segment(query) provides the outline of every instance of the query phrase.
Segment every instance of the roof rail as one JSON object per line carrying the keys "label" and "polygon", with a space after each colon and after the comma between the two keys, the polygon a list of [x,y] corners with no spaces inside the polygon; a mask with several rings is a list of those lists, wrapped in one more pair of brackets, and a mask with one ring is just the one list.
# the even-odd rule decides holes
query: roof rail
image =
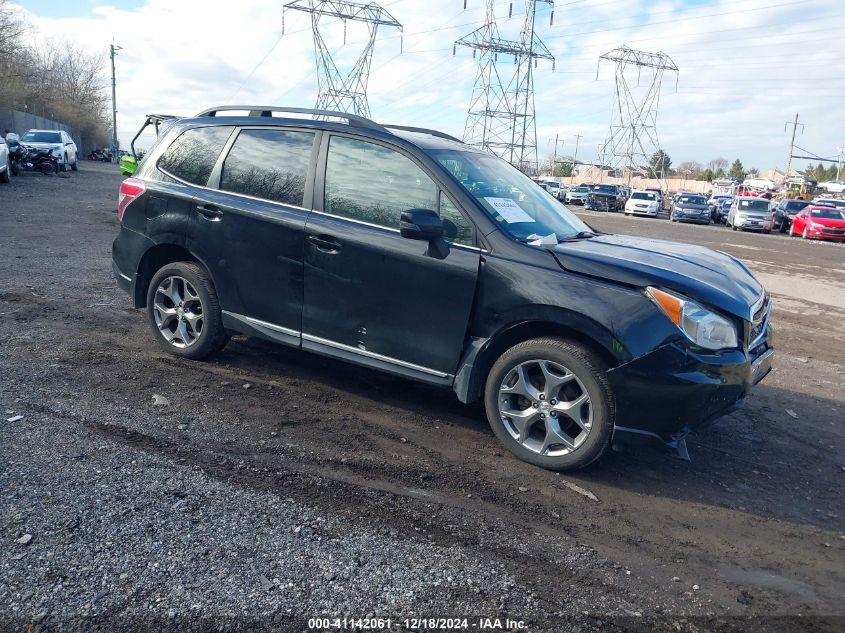
{"label": "roof rail", "polygon": [[424,128],[396,125],[384,125],[383,127],[389,130],[398,130],[417,133],[422,133],[457,142],[463,144],[463,141],[445,133],[435,130]]}
{"label": "roof rail", "polygon": [[248,111],[250,116],[271,117],[273,112],[301,114],[308,114],[316,116],[346,119],[350,125],[360,127],[386,131],[384,127],[373,121],[361,116],[342,112],[313,109],[272,106],[244,105],[229,105],[210,108],[198,113],[195,117],[212,117],[221,112],[234,111]]}

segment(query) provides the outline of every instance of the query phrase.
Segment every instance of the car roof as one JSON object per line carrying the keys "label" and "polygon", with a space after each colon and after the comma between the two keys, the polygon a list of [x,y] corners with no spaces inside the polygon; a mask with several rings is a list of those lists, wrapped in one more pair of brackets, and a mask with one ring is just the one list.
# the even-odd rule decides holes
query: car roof
{"label": "car roof", "polygon": [[63,130],[43,129],[30,129],[24,134],[32,132],[50,132],[61,133],[62,131]]}

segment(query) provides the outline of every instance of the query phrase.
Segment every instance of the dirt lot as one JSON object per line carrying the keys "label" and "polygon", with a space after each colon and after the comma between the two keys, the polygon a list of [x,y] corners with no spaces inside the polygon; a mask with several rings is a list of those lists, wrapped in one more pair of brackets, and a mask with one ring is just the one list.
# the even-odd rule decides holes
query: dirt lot
{"label": "dirt lot", "polygon": [[480,630],[479,616],[523,621],[527,631],[836,631],[845,628],[845,519],[842,500],[845,477],[845,247],[652,220],[584,214],[599,229],[706,244],[741,257],[775,296],[776,371],[757,388],[746,408],[690,438],[691,464],[654,449],[610,454],[586,471],[560,476],[517,461],[501,448],[477,408],[462,406],[446,392],[239,336],[210,363],[183,362],[158,351],[144,319],[111,279],[110,246],[118,228],[114,211],[119,177],[110,166],[83,164],[79,173],[49,177],[25,174],[0,192],[0,630],[309,630],[309,617],[388,617],[396,630],[432,630],[405,617],[468,617],[467,627]]}

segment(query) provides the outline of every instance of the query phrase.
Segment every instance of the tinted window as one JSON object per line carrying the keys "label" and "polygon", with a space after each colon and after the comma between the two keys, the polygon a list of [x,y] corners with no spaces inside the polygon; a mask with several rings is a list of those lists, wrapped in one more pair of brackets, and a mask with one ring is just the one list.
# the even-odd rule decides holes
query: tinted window
{"label": "tinted window", "polygon": [[210,127],[191,128],[182,133],[166,150],[158,162],[158,167],[169,174],[190,183],[200,185],[206,185],[217,159],[233,129],[231,126],[214,126]]}
{"label": "tinted window", "polygon": [[306,179],[314,137],[314,133],[282,130],[241,130],[223,165],[220,188],[224,190],[297,206],[303,206]]}
{"label": "tinted window", "polygon": [[325,211],[340,216],[347,217],[391,228],[398,228],[401,213],[412,208],[437,210],[437,188],[432,180],[408,158],[388,148],[351,138],[333,136],[330,140],[325,179]]}

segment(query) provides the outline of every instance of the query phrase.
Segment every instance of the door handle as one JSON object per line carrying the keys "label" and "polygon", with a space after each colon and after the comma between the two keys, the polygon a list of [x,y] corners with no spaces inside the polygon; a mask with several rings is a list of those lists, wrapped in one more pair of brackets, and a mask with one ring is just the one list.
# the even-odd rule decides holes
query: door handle
{"label": "door handle", "polygon": [[336,254],[342,249],[342,245],[331,237],[326,235],[311,235],[308,239],[316,248],[322,252],[330,254]]}
{"label": "door handle", "polygon": [[223,214],[221,210],[217,207],[209,204],[203,205],[197,205],[196,210],[204,217],[209,220],[214,221],[218,221],[222,218]]}

